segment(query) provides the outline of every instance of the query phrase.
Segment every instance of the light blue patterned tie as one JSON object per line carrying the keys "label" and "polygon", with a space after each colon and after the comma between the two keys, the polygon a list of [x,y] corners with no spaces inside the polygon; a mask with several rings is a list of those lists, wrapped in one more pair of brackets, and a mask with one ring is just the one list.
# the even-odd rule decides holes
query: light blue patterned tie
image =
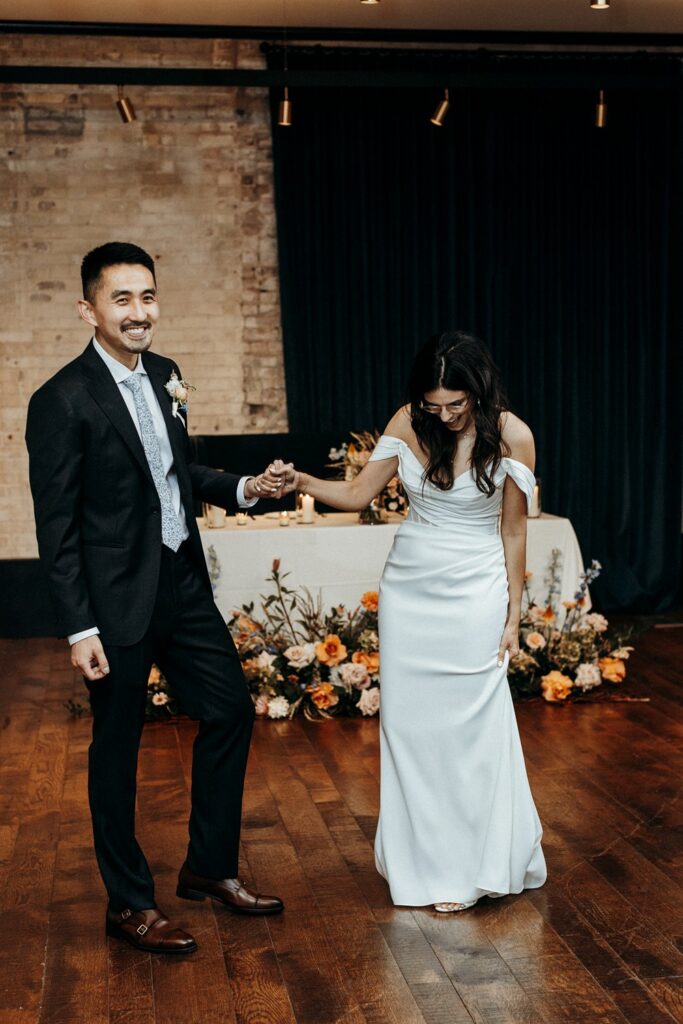
{"label": "light blue patterned tie", "polygon": [[155,430],[152,415],[142,391],[140,374],[134,373],[122,382],[132,392],[140,428],[143,446],[149,467],[161,504],[161,515],[162,543],[176,552],[183,541],[183,533],[180,522],[173,506],[171,489],[164,473],[159,442]]}

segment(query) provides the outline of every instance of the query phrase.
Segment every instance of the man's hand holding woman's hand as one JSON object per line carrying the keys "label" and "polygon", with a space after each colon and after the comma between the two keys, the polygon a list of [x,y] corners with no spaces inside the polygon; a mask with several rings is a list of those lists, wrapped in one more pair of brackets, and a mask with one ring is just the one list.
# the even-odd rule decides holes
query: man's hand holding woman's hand
{"label": "man's hand holding woman's hand", "polygon": [[291,463],[286,464],[281,460],[277,459],[270,464],[264,472],[255,477],[248,480],[245,486],[245,497],[249,500],[255,497],[267,497],[279,499],[295,490],[298,482],[299,475]]}

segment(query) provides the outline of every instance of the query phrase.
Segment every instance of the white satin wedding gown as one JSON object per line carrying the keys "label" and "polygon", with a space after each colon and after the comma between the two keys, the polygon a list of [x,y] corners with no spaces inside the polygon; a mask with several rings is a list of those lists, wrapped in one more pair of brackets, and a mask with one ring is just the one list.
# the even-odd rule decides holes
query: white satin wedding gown
{"label": "white satin wedding gown", "polygon": [[499,896],[541,886],[546,878],[541,825],[529,787],[507,676],[507,658],[499,669],[497,655],[507,613],[508,587],[499,522],[504,480],[509,475],[530,502],[535,480],[529,468],[510,458],[503,458],[494,478],[496,492],[489,498],[478,490],[471,470],[460,475],[446,492],[423,480],[423,467],[406,442],[384,434],[370,458],[374,461],[398,456],[400,476],[410,500],[410,513],[398,530],[380,582],[379,617],[381,684],[380,738],[381,756],[381,800],[375,847],[376,867],[389,884],[392,900],[397,905],[421,906],[446,901],[466,903],[486,895]]}

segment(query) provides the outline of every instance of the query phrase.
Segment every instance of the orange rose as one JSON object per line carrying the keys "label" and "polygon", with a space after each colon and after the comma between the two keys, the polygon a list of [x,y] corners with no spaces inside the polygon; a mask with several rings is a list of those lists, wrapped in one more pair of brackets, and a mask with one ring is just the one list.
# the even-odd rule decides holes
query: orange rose
{"label": "orange rose", "polygon": [[156,665],[152,665],[148,679],[148,685],[154,685],[160,682],[160,672]]}
{"label": "orange rose", "polygon": [[356,651],[352,656],[352,661],[358,664],[362,664],[366,666],[369,675],[377,675],[379,671],[379,652],[372,652]]}
{"label": "orange rose", "polygon": [[321,643],[316,644],[315,654],[318,661],[331,667],[335,666],[342,662],[347,656],[347,649],[342,643],[338,635],[330,634]]}
{"label": "orange rose", "polygon": [[311,699],[316,706],[321,709],[325,709],[333,706],[337,704],[339,700],[338,696],[334,691],[332,684],[328,683],[322,683],[309,689]]}
{"label": "orange rose", "polygon": [[374,612],[378,611],[378,593],[374,591],[370,591],[363,594],[361,598],[361,603],[364,608],[369,611]]}
{"label": "orange rose", "polygon": [[555,621],[556,616],[554,611],[552,607],[548,605],[543,612],[541,617],[545,622],[552,623]]}
{"label": "orange rose", "polygon": [[613,683],[618,683],[622,682],[626,675],[626,667],[624,661],[618,658],[607,657],[599,659],[598,663],[602,678]]}
{"label": "orange rose", "polygon": [[560,702],[566,700],[573,686],[573,682],[571,678],[556,670],[555,669],[541,678],[541,686],[544,699],[549,702]]}

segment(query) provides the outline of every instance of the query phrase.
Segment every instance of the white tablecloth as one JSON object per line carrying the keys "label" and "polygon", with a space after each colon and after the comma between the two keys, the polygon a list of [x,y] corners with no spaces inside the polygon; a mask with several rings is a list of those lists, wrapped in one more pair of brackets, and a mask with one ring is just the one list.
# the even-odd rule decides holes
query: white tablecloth
{"label": "white tablecloth", "polygon": [[[354,513],[331,513],[317,517],[313,525],[305,525],[292,521],[289,527],[280,527],[278,519],[261,516],[249,518],[247,526],[236,526],[235,516],[228,517],[225,528],[209,529],[199,520],[201,537],[206,555],[213,546],[221,571],[215,590],[216,603],[224,617],[229,618],[231,609],[253,601],[258,609],[261,595],[270,593],[265,583],[274,559],[280,559],[280,573],[290,573],[285,584],[291,588],[306,586],[315,595],[321,594],[324,611],[339,604],[354,608],[364,591],[376,589],[400,519],[397,515],[390,523],[372,526],[360,525]],[[569,519],[543,514],[540,518],[528,520],[527,549],[527,567],[533,574],[530,583],[531,594],[540,603],[544,603],[549,588],[545,580],[553,548],[560,549],[561,601],[573,598],[583,566],[580,547]]]}

